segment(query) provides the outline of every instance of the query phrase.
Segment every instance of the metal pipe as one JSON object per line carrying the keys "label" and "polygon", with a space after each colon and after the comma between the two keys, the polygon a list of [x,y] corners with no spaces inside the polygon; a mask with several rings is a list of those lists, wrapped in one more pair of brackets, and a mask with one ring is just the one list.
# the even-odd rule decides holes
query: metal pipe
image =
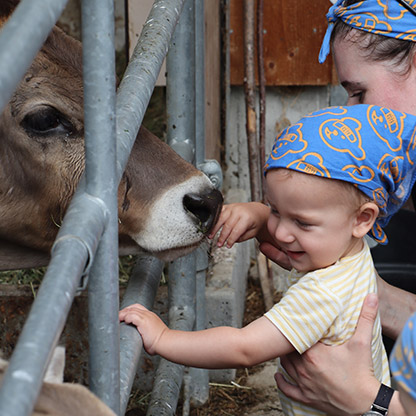
{"label": "metal pipe", "polygon": [[118,313],[119,308],[118,255],[118,215],[117,190],[119,181],[116,176],[116,138],[115,115],[116,91],[114,42],[114,4],[112,0],[83,0],[82,5],[83,69],[84,101],[85,157],[86,161],[85,174],[85,186],[88,193],[102,198],[108,210],[108,221],[97,250],[89,277],[88,303],[89,311],[88,317],[89,327],[89,385],[91,390],[118,415],[120,411],[120,392],[119,329]]}
{"label": "metal pipe", "polygon": [[[192,253],[171,263],[169,269],[169,327],[173,329],[188,331],[193,329],[195,317],[195,281],[196,255]],[[175,364],[165,359],[161,359],[155,377],[152,394],[147,412],[147,416],[163,416],[174,415],[178,401],[184,370],[182,365]]]}
{"label": "metal pipe", "polygon": [[[194,33],[195,27],[194,16],[194,0],[187,0],[185,4],[173,37],[166,60],[167,72],[167,140],[169,145],[188,162],[195,162],[195,149],[194,145],[195,129],[195,56]],[[195,284],[196,262],[195,253],[191,254],[172,262],[169,267],[169,326],[174,329],[192,330],[194,326],[195,314]],[[155,416],[174,415],[178,400],[184,372],[183,366],[161,359],[156,374],[151,398],[147,412],[147,416]]]}
{"label": "metal pipe", "polygon": [[205,38],[205,25],[204,0],[195,0],[194,20],[195,28],[194,34],[195,52],[195,67],[194,71],[195,83],[195,146],[196,151],[195,164],[198,166],[205,162]]}
{"label": "metal pipe", "polygon": [[[126,165],[128,157],[135,140],[159,73],[184,4],[186,0],[156,0],[147,19],[118,90],[116,107],[117,119],[117,153],[118,157],[117,174],[120,179]],[[121,414],[126,409],[129,396],[133,383],[142,346],[141,339],[133,328],[122,324],[120,329],[121,347],[120,355],[121,389],[120,403]],[[153,264],[148,271],[146,266],[144,280],[138,283],[135,276],[131,277],[122,306],[138,302],[150,307],[153,303],[157,287],[156,283],[160,278],[162,263],[155,259],[147,259]],[[139,270],[143,267],[143,263],[139,260]]]}
{"label": "metal pipe", "polygon": [[[206,329],[206,276],[208,265],[208,256],[206,249],[199,247],[196,252],[196,302],[195,307],[196,313],[195,326],[195,330],[202,330]],[[205,404],[209,397],[209,370],[198,368],[190,368],[189,372],[191,380],[190,393],[190,401],[194,406],[199,407]]]}
{"label": "metal pipe", "polygon": [[167,96],[167,142],[174,150],[186,160],[191,163],[195,163],[195,148],[194,144],[195,132],[195,75],[194,71],[195,65],[195,56],[194,33],[195,28],[194,15],[194,0],[187,0],[184,6],[179,22],[177,26],[166,58],[167,76],[166,92]]}
{"label": "metal pipe", "polygon": [[47,37],[49,33],[61,14],[68,0],[22,0],[17,7],[12,15],[2,28],[0,36],[0,113],[4,109],[20,81]]}
{"label": "metal pipe", "polygon": [[130,152],[135,140],[145,112],[153,91],[155,83],[170,43],[171,38],[186,0],[155,0],[150,13],[144,26],[118,91],[116,108],[117,116],[117,153],[118,157],[117,174],[121,178],[128,160]]}
{"label": "metal pipe", "polygon": [[[195,128],[194,143],[196,151],[196,158],[195,162],[198,167],[205,163],[205,29],[204,0],[195,0],[194,18],[195,26],[194,34],[195,54],[195,68],[194,72],[195,80]],[[202,248],[198,248],[196,252],[196,309],[195,330],[201,330],[205,329],[206,322],[205,292],[206,272],[208,266],[208,253]],[[189,393],[188,397],[184,396],[184,400],[192,402],[196,406],[201,406],[209,399],[209,374],[208,370],[199,368],[189,368],[189,376],[184,380],[185,384],[190,380]],[[184,410],[184,416],[188,411],[188,404]]]}
{"label": "metal pipe", "polygon": [[[150,309],[152,308],[156,295],[163,269],[164,263],[154,257],[146,255],[140,255],[137,260],[124,295],[121,305],[122,309],[134,303],[139,303]],[[122,323],[120,329],[120,414],[124,415],[126,410],[129,398],[142,350],[142,340],[137,330],[133,326]]]}
{"label": "metal pipe", "polygon": [[106,212],[101,200],[92,197],[84,193],[73,199],[66,215],[69,221],[64,221],[52,250],[52,258],[22,331],[6,372],[0,392],[0,415],[15,416],[25,416],[31,413],[39,392],[50,355],[62,331],[68,313],[84,272],[95,250],[106,223]]}

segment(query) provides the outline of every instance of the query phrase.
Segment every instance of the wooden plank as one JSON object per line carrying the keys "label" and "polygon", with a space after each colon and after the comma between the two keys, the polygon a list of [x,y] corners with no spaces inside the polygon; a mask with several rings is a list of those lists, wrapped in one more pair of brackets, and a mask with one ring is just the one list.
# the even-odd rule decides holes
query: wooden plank
{"label": "wooden plank", "polygon": [[[270,86],[285,85],[325,85],[334,81],[332,59],[330,55],[324,64],[319,64],[318,59],[319,50],[327,27],[326,14],[331,4],[328,0],[298,0],[294,1],[282,0],[264,0],[264,60],[266,80],[266,84]],[[232,85],[242,85],[244,78],[243,53],[243,0],[230,0],[230,61],[231,69],[230,77]]]}

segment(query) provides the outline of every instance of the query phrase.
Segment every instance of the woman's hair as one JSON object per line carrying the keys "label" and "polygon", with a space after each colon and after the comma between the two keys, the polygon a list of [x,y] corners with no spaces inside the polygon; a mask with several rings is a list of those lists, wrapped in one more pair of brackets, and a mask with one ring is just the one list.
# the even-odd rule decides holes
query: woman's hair
{"label": "woman's hair", "polygon": [[[354,29],[354,36],[347,40],[356,43],[368,59],[379,62],[390,61],[394,66],[403,67],[398,72],[404,75],[408,74],[412,66],[412,60],[415,52],[416,42],[393,38],[356,29],[346,24],[340,18],[335,23],[331,38],[331,44],[337,39],[345,39],[350,32]],[[363,0],[345,0],[343,3],[344,6],[350,6]]]}

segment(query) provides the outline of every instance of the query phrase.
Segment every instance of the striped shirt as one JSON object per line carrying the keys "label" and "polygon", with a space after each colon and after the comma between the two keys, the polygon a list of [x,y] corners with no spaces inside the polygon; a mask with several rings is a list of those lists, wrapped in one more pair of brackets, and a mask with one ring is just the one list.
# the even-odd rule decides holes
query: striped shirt
{"label": "striped shirt", "polygon": [[[333,265],[326,268],[303,274],[293,270],[287,278],[287,289],[281,301],[270,310],[265,315],[282,333],[299,353],[304,352],[319,341],[329,345],[338,345],[343,343],[351,337],[355,330],[363,302],[367,294],[377,292],[376,273],[368,245],[364,241],[364,248],[359,253],[341,259]],[[375,376],[383,383],[389,385],[390,381],[388,362],[387,356],[382,342],[380,318],[378,314],[373,328],[372,355]],[[323,415],[324,413],[315,410],[296,402],[291,401],[279,391],[282,407],[285,415]],[[283,369],[279,368],[286,378],[290,379]]]}

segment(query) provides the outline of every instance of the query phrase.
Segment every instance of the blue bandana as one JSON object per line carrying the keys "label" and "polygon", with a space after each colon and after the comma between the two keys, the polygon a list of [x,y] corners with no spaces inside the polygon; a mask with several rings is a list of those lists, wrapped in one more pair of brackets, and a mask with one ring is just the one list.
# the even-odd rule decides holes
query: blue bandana
{"label": "blue bandana", "polygon": [[[329,10],[327,14],[328,26],[321,48],[319,55],[319,62],[323,64],[330,50],[330,46],[331,34],[335,23],[339,18],[345,23],[353,28],[389,37],[416,42],[416,17],[408,10],[396,0],[365,0],[346,7],[342,6],[343,0],[338,0]],[[407,0],[408,5],[416,10],[416,0]]]}
{"label": "blue bandana", "polygon": [[381,244],[387,244],[387,238],[383,230],[391,218],[408,198],[416,178],[416,116],[395,111],[379,106],[363,104],[345,107],[330,107],[307,115],[297,123],[285,129],[277,138],[269,158],[264,168],[265,173],[272,168],[285,168],[319,176],[350,182],[376,203],[379,208],[379,216],[370,233]]}
{"label": "blue bandana", "polygon": [[406,323],[400,336],[396,342],[390,357],[390,366],[392,373],[393,380],[415,400],[416,400],[416,359],[415,355],[416,341],[416,314],[414,314]]}

